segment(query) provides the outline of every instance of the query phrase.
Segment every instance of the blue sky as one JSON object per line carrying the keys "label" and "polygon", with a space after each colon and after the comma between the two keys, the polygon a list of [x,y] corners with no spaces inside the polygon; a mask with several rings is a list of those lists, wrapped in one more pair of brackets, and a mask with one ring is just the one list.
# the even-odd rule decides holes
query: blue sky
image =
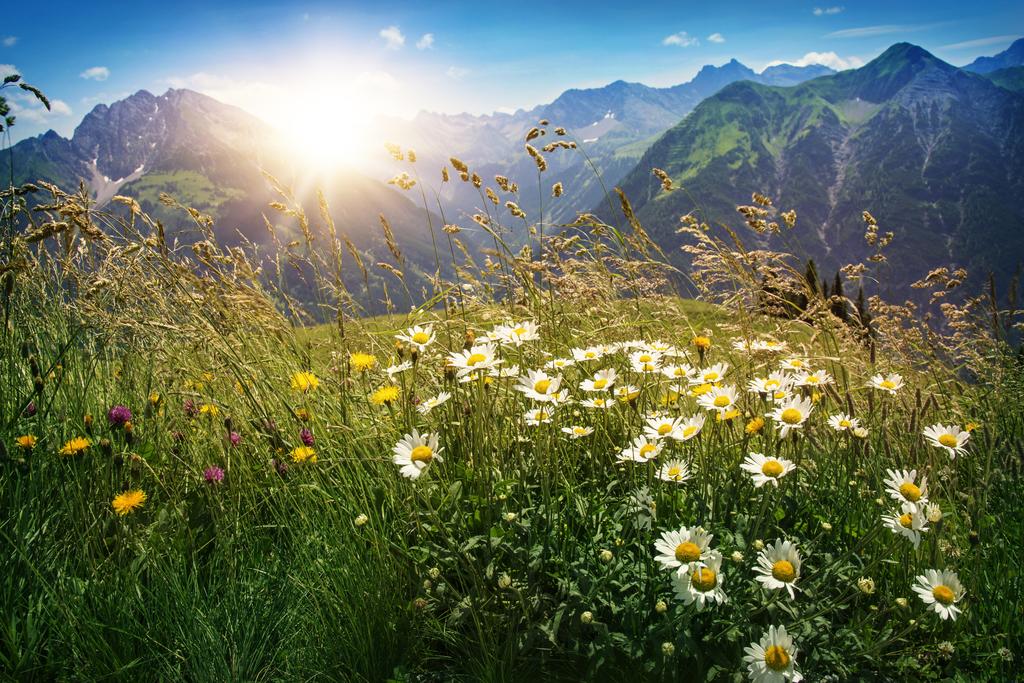
{"label": "blue sky", "polygon": [[388,115],[410,116],[419,110],[480,113],[526,107],[549,101],[567,88],[598,86],[620,78],[664,87],[690,79],[703,64],[720,64],[734,57],[757,70],[772,62],[822,62],[838,68],[867,62],[895,41],[915,42],[957,66],[1000,51],[1024,33],[1024,3],[987,1],[869,2],[726,2],[620,3],[568,2],[538,4],[461,2],[352,3],[186,2],[170,3],[17,3],[5,12],[0,43],[0,69],[16,69],[56,101],[55,111],[46,115],[18,95],[13,103],[19,119],[12,132],[15,140],[53,128],[66,136],[95,104],[119,99],[143,87],[159,95],[170,87],[191,87],[286,125],[304,106],[352,106],[366,116]]}

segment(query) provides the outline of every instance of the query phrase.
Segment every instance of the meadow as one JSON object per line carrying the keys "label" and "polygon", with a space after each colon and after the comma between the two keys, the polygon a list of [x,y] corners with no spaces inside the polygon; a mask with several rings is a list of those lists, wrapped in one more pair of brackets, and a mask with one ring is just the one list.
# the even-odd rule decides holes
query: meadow
{"label": "meadow", "polygon": [[[459,225],[431,226],[457,277],[445,281],[439,264],[422,307],[369,318],[345,285],[344,269],[369,268],[346,249],[325,205],[312,217],[283,197],[276,209],[295,222],[298,239],[269,260],[217,243],[207,216],[181,206],[206,238],[180,246],[128,196],[99,211],[84,196],[41,184],[5,193],[7,213],[30,224],[5,242],[0,408],[0,592],[0,671],[10,680],[309,680],[394,681],[635,680],[678,681],[1013,680],[1022,654],[1024,387],[1021,356],[1010,343],[1016,318],[982,298],[957,305],[935,294],[939,315],[924,324],[921,310],[871,299],[871,319],[853,301],[823,296],[790,256],[742,246],[764,232],[800,233],[799,219],[759,195],[733,219],[683,218],[693,270],[673,273],[621,196],[624,223],[617,228],[585,216],[569,227],[519,215],[514,182],[481,187],[481,213],[465,222],[493,237],[480,264],[462,247]],[[879,246],[875,262],[850,265],[849,277],[871,278],[890,237],[865,213],[865,240]],[[266,277],[274,265],[302,272],[315,303],[296,302],[283,278]],[[402,189],[422,191],[413,154],[393,147]],[[939,292],[955,288],[956,273],[935,271],[921,282]],[[456,159],[444,181],[486,183]],[[503,227],[521,219],[530,223],[527,240],[512,246]],[[671,284],[683,276],[701,292],[696,300],[677,297]],[[40,209],[25,213],[27,195],[44,198]],[[401,236],[385,235],[398,263]],[[400,282],[403,272],[385,263],[378,268]]]}

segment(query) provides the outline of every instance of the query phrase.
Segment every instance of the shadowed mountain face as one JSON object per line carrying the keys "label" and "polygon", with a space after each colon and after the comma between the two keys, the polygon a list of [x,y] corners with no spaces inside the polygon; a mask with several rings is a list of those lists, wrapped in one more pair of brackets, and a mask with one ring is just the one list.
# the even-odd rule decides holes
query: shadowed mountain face
{"label": "shadowed mountain face", "polygon": [[[227,245],[249,242],[266,248],[274,241],[265,219],[269,219],[277,239],[284,244],[301,236],[295,219],[269,209],[270,202],[282,200],[262,173],[270,172],[290,188],[310,216],[317,245],[326,248],[329,239],[318,216],[316,190],[321,188],[339,232],[351,240],[368,266],[372,298],[379,299],[386,281],[395,303],[403,306],[418,300],[435,263],[425,211],[383,183],[350,171],[331,175],[305,173],[276,142],[277,135],[263,122],[242,110],[189,90],[171,90],[159,97],[143,90],[110,106],[99,105],[86,115],[69,141],[52,132],[16,144],[13,149],[17,182],[45,180],[70,190],[85,182],[98,205],[117,210],[109,201],[116,193],[136,198],[144,210],[165,224],[169,241],[187,244],[203,237],[188,213],[165,206],[159,199],[163,193],[214,218],[216,236]],[[386,247],[378,215],[389,219],[403,253],[403,263],[397,263]],[[350,262],[345,280],[351,290],[359,293],[367,286],[360,271]],[[401,283],[374,263],[387,262],[403,271],[413,296],[408,298]]]}
{"label": "shadowed mountain face", "polygon": [[[518,180],[521,187],[520,205],[532,219],[539,216],[542,205],[547,221],[567,222],[603,199],[605,187],[610,189],[633,167],[650,144],[695,108],[705,98],[731,83],[744,80],[774,85],[790,85],[835,72],[825,66],[773,66],[758,74],[734,59],[721,66],[706,65],[691,81],[664,89],[619,80],[601,88],[567,90],[551,103],[512,113],[481,116],[422,113],[411,122],[395,122],[393,140],[416,150],[422,168],[433,174],[453,156],[460,158],[488,184],[499,174]],[[538,192],[534,162],[524,151],[525,135],[540,120],[549,120],[551,128],[561,126],[568,130],[567,139],[574,140],[587,153],[562,151],[548,156],[549,166]],[[470,185],[455,183],[443,188],[452,217],[458,218],[484,205],[479,192]],[[552,184],[562,180],[567,192],[558,200],[549,199]],[[591,166],[600,171],[604,186],[598,181]],[[541,138],[532,143],[539,147],[550,140]]]}
{"label": "shadowed mountain face", "polygon": [[985,74],[1002,69],[1024,66],[1024,37],[1013,42],[1007,50],[990,57],[980,57],[964,67],[964,70]]}
{"label": "shadowed mountain face", "polygon": [[[769,87],[749,82],[732,84],[699,105],[693,113],[659,139],[621,183],[645,227],[685,266],[675,231],[679,216],[701,210],[709,220],[738,223],[735,206],[749,203],[752,190],[770,195],[781,208],[797,208],[799,215],[797,231],[763,243],[816,259],[823,272],[869,256],[860,211],[870,210],[885,229],[897,234],[887,252],[898,267],[883,273],[882,289],[897,297],[912,296],[909,284],[937,266],[967,266],[977,277],[994,270],[1000,283],[1009,282],[1024,253],[1024,206],[1017,200],[1024,190],[1024,97],[979,76],[956,68],[913,45],[899,43],[862,68],[824,77],[790,88]],[[664,193],[650,168],[663,168],[684,191]]]}

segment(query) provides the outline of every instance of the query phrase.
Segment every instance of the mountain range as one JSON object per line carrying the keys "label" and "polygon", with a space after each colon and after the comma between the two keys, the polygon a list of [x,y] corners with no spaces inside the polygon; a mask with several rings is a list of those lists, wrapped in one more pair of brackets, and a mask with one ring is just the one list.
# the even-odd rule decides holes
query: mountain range
{"label": "mountain range", "polygon": [[[786,247],[830,270],[865,255],[860,212],[866,208],[898,236],[889,250],[902,268],[886,280],[896,296],[907,295],[909,282],[933,266],[953,264],[995,271],[1002,282],[1010,278],[1024,250],[1024,217],[1014,198],[1021,196],[1024,153],[1021,140],[1024,40],[959,70],[915,46],[900,43],[860,69],[836,73],[826,67],[779,65],[755,72],[734,59],[721,66],[706,66],[689,82],[662,89],[620,80],[600,88],[567,90],[548,105],[483,116],[422,113],[411,121],[391,121],[393,139],[416,151],[421,175],[461,158],[487,184],[498,174],[519,180],[523,187],[519,200],[528,217],[554,223],[570,221],[580,211],[602,212],[606,189],[621,184],[647,228],[682,267],[686,266],[675,231],[679,216],[699,209],[711,220],[735,221],[735,206],[748,203],[752,190],[770,194],[779,206],[799,209],[800,243]],[[316,176],[300,168],[267,124],[243,111],[192,91],[171,89],[158,97],[144,90],[116,103],[94,107],[68,140],[51,131],[13,146],[17,182],[44,179],[72,189],[83,181],[101,207],[115,194],[129,194],[166,225],[168,236],[183,244],[202,237],[190,217],[161,203],[161,192],[212,216],[223,241],[270,247],[266,216],[283,244],[299,235],[294,219],[268,210],[268,203],[280,199],[263,173],[268,170],[293,189],[297,200],[315,215],[316,187],[322,188],[337,226],[369,266],[370,298],[379,299],[385,288],[398,304],[419,300],[436,266],[427,221],[442,222],[381,181],[395,173],[394,165]],[[526,133],[542,119],[561,127],[586,153],[547,154],[549,167],[539,180],[534,162],[522,151]],[[482,191],[454,179],[440,188],[447,221],[461,224],[472,247],[473,225],[466,217],[486,204]],[[386,215],[404,252],[400,264],[389,253],[377,218]],[[651,168],[663,168],[684,191],[664,193]],[[405,271],[411,292],[404,290],[377,262],[388,263]],[[363,291],[363,277],[349,266],[346,283],[352,291]],[[563,198],[550,199],[550,185],[559,180],[566,186]],[[524,233],[507,235],[512,244],[526,240]],[[528,185],[543,182],[540,193]]]}

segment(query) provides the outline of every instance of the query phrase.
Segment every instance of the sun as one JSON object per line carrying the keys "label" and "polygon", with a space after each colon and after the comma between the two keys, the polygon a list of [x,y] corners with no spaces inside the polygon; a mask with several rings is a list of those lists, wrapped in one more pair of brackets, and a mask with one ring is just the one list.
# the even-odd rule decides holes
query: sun
{"label": "sun", "polygon": [[291,98],[280,107],[280,113],[274,117],[276,125],[281,134],[281,141],[288,153],[298,162],[308,164],[322,170],[359,166],[372,152],[380,147],[375,130],[378,113],[371,94],[351,85],[328,81],[317,81],[289,90]]}

